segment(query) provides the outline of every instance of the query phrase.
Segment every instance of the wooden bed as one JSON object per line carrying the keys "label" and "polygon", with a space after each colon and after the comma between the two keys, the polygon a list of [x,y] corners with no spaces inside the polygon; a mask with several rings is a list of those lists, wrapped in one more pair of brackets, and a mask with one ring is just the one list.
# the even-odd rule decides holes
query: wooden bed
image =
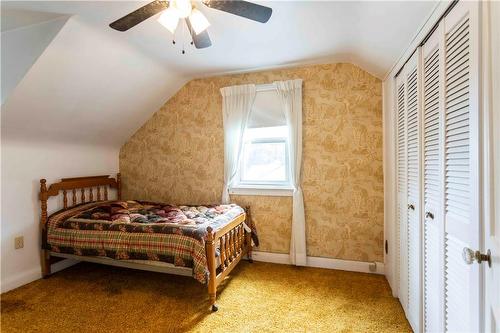
{"label": "wooden bed", "polygon": [[[244,222],[250,218],[248,206],[245,214],[240,215],[218,230],[213,230],[210,226],[206,228],[208,233],[205,246],[209,274],[208,289],[210,304],[212,311],[217,311],[216,299],[217,287],[241,260],[246,255],[251,262],[251,233],[245,230]],[[47,225],[48,221],[47,204],[48,198],[62,194],[63,209],[67,209],[80,204],[108,200],[108,194],[112,188],[117,191],[117,199],[121,201],[121,180],[119,172],[115,180],[108,175],[87,177],[65,178],[48,186],[45,179],[40,179],[40,192],[39,197],[41,204],[41,216],[40,220],[43,238],[47,236]],[[54,252],[42,248],[42,273],[44,278],[51,275],[51,264],[66,258],[99,263],[123,267],[153,271],[186,276],[190,275],[190,268],[176,267],[172,264],[162,263],[149,264],[136,261],[124,261],[104,257],[84,256]],[[220,257],[215,256],[217,245],[220,251]],[[45,245],[45,238],[41,241]]]}

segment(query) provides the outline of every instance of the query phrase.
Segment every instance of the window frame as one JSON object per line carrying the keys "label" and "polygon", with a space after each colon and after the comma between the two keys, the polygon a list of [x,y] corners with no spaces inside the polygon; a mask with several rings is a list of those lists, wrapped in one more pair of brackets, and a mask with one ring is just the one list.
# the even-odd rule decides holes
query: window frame
{"label": "window frame", "polygon": [[[242,150],[236,176],[236,182],[237,186],[244,187],[261,187],[284,188],[290,188],[291,180],[291,174],[289,148],[289,143],[287,137],[272,137],[268,138],[256,138],[243,143]],[[245,168],[244,157],[243,159],[245,148],[247,144],[261,144],[263,143],[284,143],[285,147],[285,164],[286,180],[282,181],[246,181],[242,179],[244,175],[243,172]]]}
{"label": "window frame", "polygon": [[[293,196],[294,187],[291,181],[291,172],[290,145],[288,136],[284,137],[267,137],[253,138],[249,141],[251,144],[256,143],[285,143],[286,181],[242,181],[242,175],[241,173],[244,168],[244,150],[248,141],[243,142],[237,168],[236,174],[233,182],[230,186],[229,191],[230,194],[243,195],[255,195],[278,196]],[[265,84],[257,86],[257,93],[259,92],[273,90],[277,92],[276,86],[273,84]],[[245,129],[246,131],[250,129]],[[246,133],[244,135],[246,138]]]}

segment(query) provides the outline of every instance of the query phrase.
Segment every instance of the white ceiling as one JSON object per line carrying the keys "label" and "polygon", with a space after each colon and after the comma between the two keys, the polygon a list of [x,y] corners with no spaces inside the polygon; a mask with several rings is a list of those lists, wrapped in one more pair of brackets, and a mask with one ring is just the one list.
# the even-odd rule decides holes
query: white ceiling
{"label": "white ceiling", "polygon": [[[180,55],[180,43],[175,46],[171,44],[172,35],[153,18],[124,33],[109,29],[108,24],[149,2],[147,1],[128,1],[94,2],[62,1],[48,2],[44,1],[26,2],[15,1],[2,4],[8,8],[24,9],[63,14],[77,14],[80,20],[89,24],[102,33],[134,45],[153,58],[171,66],[181,73],[194,76],[202,76],[225,72],[237,71],[307,62],[327,61],[329,59],[338,59],[355,63],[379,77],[383,77],[414,36],[435,5],[433,1],[265,1],[254,1],[273,8],[273,15],[267,24],[258,23],[199,5],[211,23],[209,32],[214,45],[207,49],[197,50],[188,45],[187,55]],[[182,32],[179,28],[178,42],[182,41]]]}
{"label": "white ceiling", "polygon": [[27,140],[56,139],[115,145],[122,145],[143,123],[154,112],[187,81],[193,78],[225,73],[324,62],[351,62],[381,78],[390,70],[433,10],[435,2],[373,2],[257,1],[273,8],[273,15],[267,24],[258,23],[198,5],[212,24],[209,31],[213,44],[211,48],[198,50],[188,44],[185,56],[180,53],[181,35],[176,38],[177,44],[173,46],[171,34],[152,18],[126,32],[117,32],[108,27],[109,23],[149,2],[119,1],[104,2],[56,1],[10,2],[2,1],[2,21],[13,12],[2,29],[17,29],[16,24],[34,29],[42,21],[51,20],[60,15],[73,15],[17,86],[2,107],[2,136],[21,136]]}

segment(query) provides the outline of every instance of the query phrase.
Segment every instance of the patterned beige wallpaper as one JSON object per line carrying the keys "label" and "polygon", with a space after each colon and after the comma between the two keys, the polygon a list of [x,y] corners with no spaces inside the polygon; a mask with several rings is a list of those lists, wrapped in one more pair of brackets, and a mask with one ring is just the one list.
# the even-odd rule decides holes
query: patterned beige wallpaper
{"label": "patterned beige wallpaper", "polygon": [[[354,65],[343,63],[274,70],[194,80],[188,83],[142,126],[120,150],[120,170],[122,174],[124,197],[129,198],[166,201],[176,203],[207,203],[220,201],[223,181],[223,137],[220,87],[248,83],[261,84],[296,78],[303,78],[303,173],[302,180],[305,204],[308,255],[362,261],[383,261],[383,182],[382,159],[382,85],[380,80]],[[233,202],[251,206],[261,241],[260,251],[288,253],[291,224],[291,197],[232,196]]]}

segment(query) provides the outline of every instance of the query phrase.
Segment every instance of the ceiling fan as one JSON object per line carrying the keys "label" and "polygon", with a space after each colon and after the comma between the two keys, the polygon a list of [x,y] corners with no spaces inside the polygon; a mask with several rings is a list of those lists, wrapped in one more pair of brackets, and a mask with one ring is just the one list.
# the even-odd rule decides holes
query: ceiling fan
{"label": "ceiling fan", "polygon": [[[156,0],[113,22],[109,26],[114,29],[120,31],[126,31],[145,20],[161,12],[163,13],[157,20],[173,34],[177,27],[180,20],[184,20],[192,38],[195,47],[199,49],[208,47],[212,45],[207,29],[210,24],[201,11],[195,6],[191,0]],[[262,23],[266,23],[272,15],[272,9],[268,7],[241,0],[202,0],[201,3],[209,8],[212,8]]]}

